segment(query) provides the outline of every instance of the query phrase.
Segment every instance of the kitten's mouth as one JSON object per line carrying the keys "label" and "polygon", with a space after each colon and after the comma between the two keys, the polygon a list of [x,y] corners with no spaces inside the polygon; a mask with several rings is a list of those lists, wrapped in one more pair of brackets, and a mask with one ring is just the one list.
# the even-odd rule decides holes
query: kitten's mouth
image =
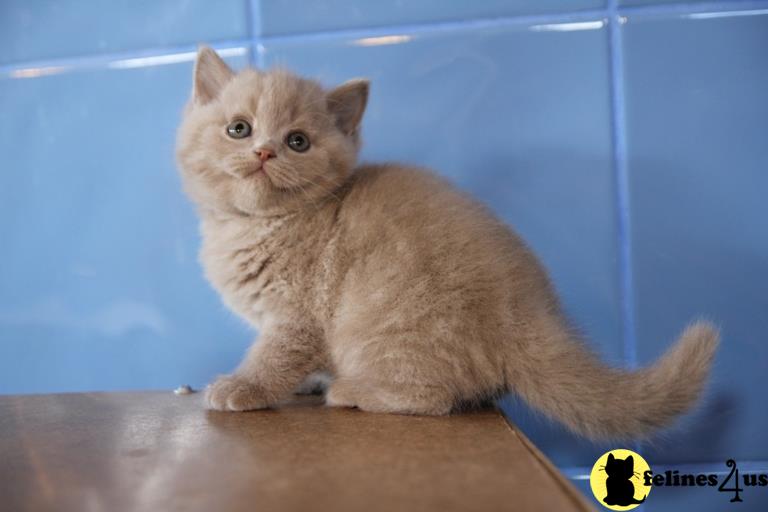
{"label": "kitten's mouth", "polygon": [[240,174],[240,177],[244,179],[260,174],[266,174],[266,170],[264,164],[258,163],[246,169],[244,173]]}

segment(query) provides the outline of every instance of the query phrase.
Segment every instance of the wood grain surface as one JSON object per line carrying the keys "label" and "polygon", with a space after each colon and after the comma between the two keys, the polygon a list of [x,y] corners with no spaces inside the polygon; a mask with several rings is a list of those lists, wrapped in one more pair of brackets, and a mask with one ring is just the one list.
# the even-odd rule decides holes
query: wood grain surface
{"label": "wood grain surface", "polygon": [[0,510],[5,511],[300,511],[444,511],[491,510],[548,511],[589,510],[585,500],[498,411],[491,410],[444,417],[421,417],[371,414],[359,411],[323,407],[316,399],[301,400],[279,409],[244,413],[225,413],[205,410],[200,395],[177,396],[170,392],[0,396]]}

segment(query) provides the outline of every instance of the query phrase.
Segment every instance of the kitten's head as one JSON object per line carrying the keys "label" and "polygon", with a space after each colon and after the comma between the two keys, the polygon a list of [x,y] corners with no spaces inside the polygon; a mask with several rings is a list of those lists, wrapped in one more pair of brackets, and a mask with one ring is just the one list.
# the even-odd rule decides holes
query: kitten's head
{"label": "kitten's head", "polygon": [[634,461],[633,456],[629,456],[625,459],[619,459],[614,457],[612,453],[610,453],[605,468],[606,473],[610,476],[622,479],[628,479],[632,477],[634,473]]}
{"label": "kitten's head", "polygon": [[314,81],[303,79],[282,70],[264,72],[248,69],[236,74],[210,48],[202,47],[197,56],[192,97],[186,109],[178,134],[177,153],[186,191],[200,207],[206,210],[245,215],[271,214],[294,210],[329,197],[343,183],[354,167],[359,147],[359,127],[367,100],[369,86],[367,80],[353,80],[327,92]]}

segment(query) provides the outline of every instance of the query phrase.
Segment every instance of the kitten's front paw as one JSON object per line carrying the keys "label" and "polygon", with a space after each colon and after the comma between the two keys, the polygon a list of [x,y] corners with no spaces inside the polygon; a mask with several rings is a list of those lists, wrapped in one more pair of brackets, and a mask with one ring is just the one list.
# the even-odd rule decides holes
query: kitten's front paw
{"label": "kitten's front paw", "polygon": [[241,377],[234,375],[227,375],[219,378],[213,383],[208,386],[206,390],[206,400],[209,407],[216,410],[225,411],[243,411],[267,408],[269,404],[262,389],[257,385]]}

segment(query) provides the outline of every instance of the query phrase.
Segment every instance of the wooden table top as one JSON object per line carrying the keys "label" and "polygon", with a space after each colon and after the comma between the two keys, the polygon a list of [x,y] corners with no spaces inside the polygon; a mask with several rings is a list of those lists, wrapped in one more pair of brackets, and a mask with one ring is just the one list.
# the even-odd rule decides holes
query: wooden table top
{"label": "wooden table top", "polygon": [[170,392],[0,396],[0,509],[4,511],[183,511],[332,510],[336,511],[461,510],[500,510],[543,511],[590,510],[588,503],[499,412],[491,410],[437,418],[372,414],[354,410],[325,408],[313,400],[300,401],[277,410],[231,413],[204,410],[200,394],[177,396]]}

